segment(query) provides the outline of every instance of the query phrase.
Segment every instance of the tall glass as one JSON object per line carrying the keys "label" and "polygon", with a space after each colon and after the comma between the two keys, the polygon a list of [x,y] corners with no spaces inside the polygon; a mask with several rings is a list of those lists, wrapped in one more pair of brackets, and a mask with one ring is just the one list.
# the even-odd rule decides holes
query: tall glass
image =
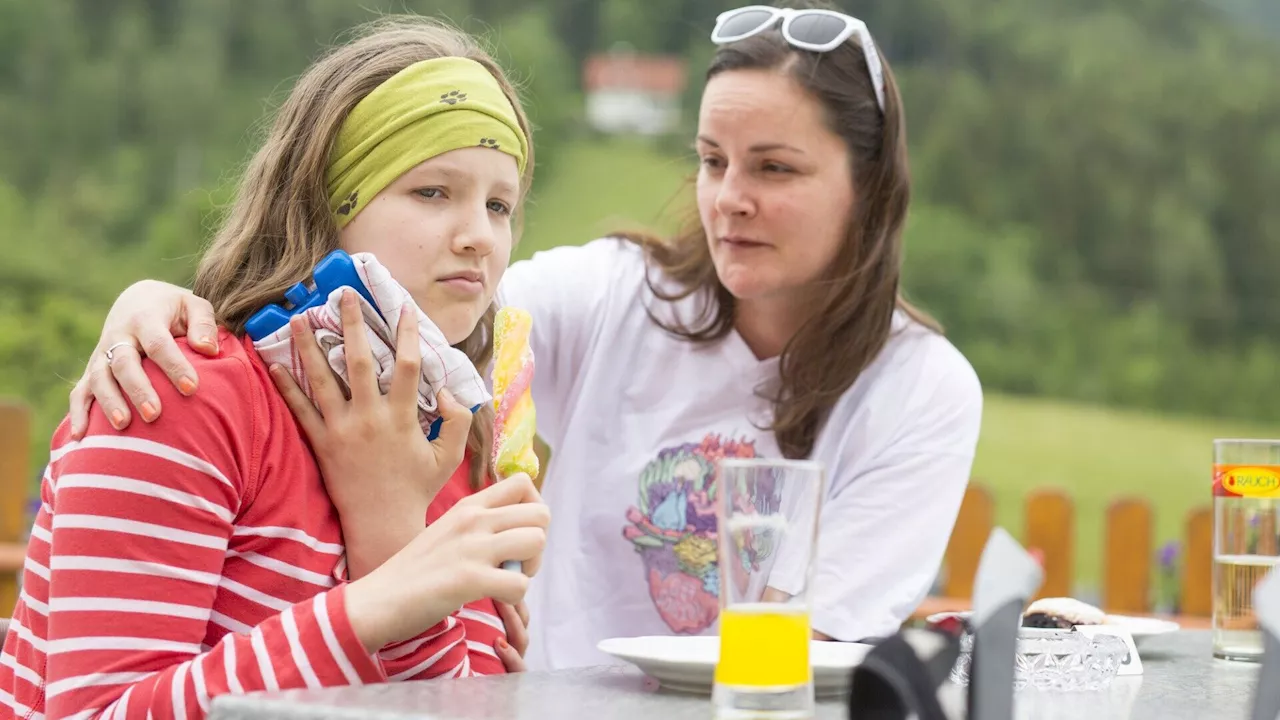
{"label": "tall glass", "polygon": [[1214,441],[1214,475],[1213,618],[1213,652],[1215,656],[1231,660],[1260,661],[1263,654],[1262,636],[1253,607],[1253,589],[1280,561],[1280,440],[1219,439]]}
{"label": "tall glass", "polygon": [[717,487],[720,658],[715,673],[713,700],[716,718],[808,718],[815,712],[810,655],[811,574],[816,553],[819,511],[825,488],[825,470],[821,464],[807,461],[726,458],[719,461]]}

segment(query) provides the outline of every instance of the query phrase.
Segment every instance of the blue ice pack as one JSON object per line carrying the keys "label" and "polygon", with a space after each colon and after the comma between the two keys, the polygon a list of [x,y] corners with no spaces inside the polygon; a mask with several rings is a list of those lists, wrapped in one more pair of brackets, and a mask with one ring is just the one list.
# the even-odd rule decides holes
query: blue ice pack
{"label": "blue ice pack", "polygon": [[[338,249],[325,256],[316,266],[313,272],[314,283],[310,286],[305,282],[299,282],[285,292],[286,305],[270,304],[254,313],[246,323],[246,332],[254,343],[272,334],[287,324],[292,316],[326,303],[331,293],[338,288],[349,287],[357,291],[377,312],[382,313],[369,291],[357,273],[354,261],[345,251]],[[433,441],[438,437],[443,421],[443,417],[438,417],[431,423],[427,436],[428,441]],[[478,405],[470,409],[473,414],[480,409]]]}
{"label": "blue ice pack", "polygon": [[340,249],[325,256],[316,266],[313,272],[314,284],[311,288],[306,282],[299,282],[285,292],[286,305],[270,304],[254,313],[246,323],[246,331],[254,343],[272,334],[288,323],[291,317],[312,307],[323,305],[334,290],[343,287],[350,287],[358,292],[378,311],[378,306],[358,275],[354,261],[347,253]]}

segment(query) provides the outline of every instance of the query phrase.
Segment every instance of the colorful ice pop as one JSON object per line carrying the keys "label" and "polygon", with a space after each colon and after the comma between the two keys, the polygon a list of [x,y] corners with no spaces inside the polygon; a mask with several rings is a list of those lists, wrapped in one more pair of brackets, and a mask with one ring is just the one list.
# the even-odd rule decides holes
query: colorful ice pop
{"label": "colorful ice pop", "polygon": [[[497,313],[494,326],[494,355],[492,381],[495,413],[493,448],[493,467],[499,481],[521,471],[536,479],[539,469],[539,460],[533,448],[533,439],[536,433],[536,415],[531,393],[531,384],[534,372],[534,358],[529,343],[532,319],[527,311],[516,308],[502,308]],[[520,570],[519,563],[510,561],[503,564],[504,569]]]}
{"label": "colorful ice pop", "polygon": [[496,474],[502,479],[519,472],[527,473],[531,478],[536,478],[539,470],[539,462],[533,448],[533,440],[536,433],[536,415],[531,393],[531,384],[534,372],[534,359],[529,343],[532,319],[527,311],[514,308],[501,308],[497,314],[495,321],[493,388],[495,414],[494,429],[493,462]]}

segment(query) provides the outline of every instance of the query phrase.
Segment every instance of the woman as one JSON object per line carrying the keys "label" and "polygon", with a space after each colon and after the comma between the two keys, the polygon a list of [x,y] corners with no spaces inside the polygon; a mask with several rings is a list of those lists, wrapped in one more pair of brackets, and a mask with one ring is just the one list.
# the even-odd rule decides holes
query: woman
{"label": "woman", "polygon": [[[500,289],[500,302],[525,308],[533,314],[539,432],[553,451],[552,469],[542,491],[559,519],[549,532],[547,561],[527,600],[534,620],[528,660],[531,667],[564,667],[609,661],[595,646],[609,636],[714,632],[718,586],[710,508],[714,462],[722,456],[813,458],[829,470],[815,573],[813,626],[816,637],[848,641],[892,633],[924,597],[939,567],[967,482],[980,428],[981,387],[970,365],[927,318],[899,296],[902,235],[909,197],[905,120],[894,78],[861,22],[832,11],[777,11],[756,6],[723,13],[712,36],[721,46],[709,67],[698,123],[697,224],[668,242],[644,237],[600,239],[581,247],[559,247],[512,266]],[[125,291],[108,318],[100,347],[123,341],[159,357],[174,380],[189,372],[170,350],[170,332],[200,335],[209,315],[199,296],[150,282]],[[128,410],[116,381],[136,404],[151,396],[131,354],[108,370],[96,355],[72,396],[73,416],[84,416],[90,394],[111,412]],[[334,449],[350,446],[331,436]]]}
{"label": "woman", "polygon": [[[420,307],[444,338],[482,365],[491,353],[492,298],[510,257],[513,212],[522,200],[532,170],[527,125],[512,88],[492,60],[462,33],[429,22],[389,21],[322,58],[299,79],[242,181],[236,202],[197,270],[195,286],[212,304],[217,352],[208,357],[181,350],[204,386],[186,399],[171,389],[157,394],[170,413],[118,431],[96,414],[74,441],[67,422],[57,430],[27,557],[24,585],[0,662],[0,702],[23,717],[201,717],[219,694],[498,672],[519,658],[503,638],[495,601],[519,604],[541,558],[549,515],[526,474],[472,493],[472,479],[489,477],[486,423],[475,422],[474,451],[462,464],[472,415],[443,391],[437,399],[444,423],[437,443],[428,443],[418,422]],[[337,248],[373,255],[408,296],[398,320],[397,361],[388,396],[380,394],[354,291],[340,302],[348,361],[350,405],[332,378],[302,315],[292,321],[297,350],[329,428],[361,436],[361,473],[342,476],[313,456],[303,435],[325,441],[318,413],[292,415],[275,384],[297,403],[308,402],[284,368],[265,363],[243,331],[251,313],[306,277],[317,260]],[[500,569],[506,560],[521,560],[524,574]],[[149,362],[141,375],[159,381],[160,370]]]}

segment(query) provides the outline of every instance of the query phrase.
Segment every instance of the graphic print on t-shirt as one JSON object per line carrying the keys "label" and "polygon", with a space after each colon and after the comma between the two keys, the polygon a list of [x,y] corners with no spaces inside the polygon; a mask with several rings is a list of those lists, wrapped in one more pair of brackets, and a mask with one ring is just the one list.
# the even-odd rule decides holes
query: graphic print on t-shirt
{"label": "graphic print on t-shirt", "polygon": [[623,528],[623,537],[633,543],[642,560],[650,595],[660,616],[672,631],[681,634],[700,634],[714,623],[718,615],[719,573],[716,544],[715,479],[716,462],[723,457],[756,458],[755,441],[727,439],[711,432],[698,443],[689,443],[661,450],[656,458],[646,465],[639,478],[639,504],[628,509],[626,519],[630,524]]}

